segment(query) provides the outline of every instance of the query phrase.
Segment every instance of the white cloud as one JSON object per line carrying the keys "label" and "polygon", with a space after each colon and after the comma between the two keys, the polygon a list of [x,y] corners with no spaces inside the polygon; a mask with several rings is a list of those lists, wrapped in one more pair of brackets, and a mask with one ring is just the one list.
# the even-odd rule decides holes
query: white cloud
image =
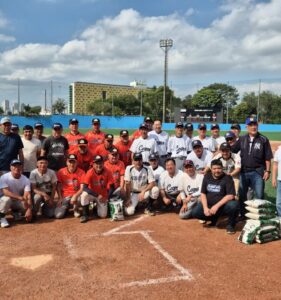
{"label": "white cloud", "polygon": [[[123,10],[117,15],[113,17],[105,17],[83,31],[79,36],[63,45],[37,44],[24,44],[0,54],[0,77],[11,79],[21,78],[28,79],[54,80],[59,79],[66,81],[78,80],[119,83],[127,83],[136,78],[146,80],[148,84],[161,84],[163,75],[163,52],[159,47],[159,40],[163,38],[173,38],[174,46],[169,55],[170,81],[177,82],[219,81],[216,78],[224,78],[224,82],[233,80],[233,77],[239,75],[256,77],[262,75],[275,77],[281,68],[281,20],[279,16],[281,12],[281,1],[276,0],[266,3],[256,3],[252,0],[237,1],[225,1],[221,8],[224,15],[212,22],[208,28],[197,27],[188,21],[185,15],[173,14],[165,16],[147,17],[132,9]],[[185,95],[185,89],[177,87],[178,92]],[[191,8],[186,15],[191,15],[195,12]]]}

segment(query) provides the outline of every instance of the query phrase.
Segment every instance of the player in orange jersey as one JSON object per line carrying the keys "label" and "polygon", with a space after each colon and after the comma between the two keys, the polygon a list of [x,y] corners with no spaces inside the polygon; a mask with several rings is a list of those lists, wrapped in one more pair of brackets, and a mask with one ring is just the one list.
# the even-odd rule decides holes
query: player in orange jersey
{"label": "player in orange jersey", "polygon": [[114,138],[112,134],[106,134],[105,137],[103,144],[98,145],[95,150],[94,153],[94,155],[98,155],[102,156],[104,161],[106,161],[108,159],[108,155],[113,146],[113,142]]}
{"label": "player in orange jersey", "polygon": [[[153,127],[153,120],[149,117],[145,117],[144,119],[144,123],[145,123],[148,129],[148,132],[152,131]],[[132,136],[132,141],[140,137],[141,136],[141,132],[140,129],[139,129],[135,131]]]}
{"label": "player in orange jersey", "polygon": [[98,118],[94,118],[92,121],[92,127],[93,127],[91,131],[89,131],[85,134],[85,138],[86,138],[88,142],[88,146],[91,152],[92,150],[93,154],[95,150],[98,145],[103,143],[105,137],[105,133],[100,130],[100,121]]}
{"label": "player in orange jersey", "polygon": [[124,162],[125,167],[132,164],[131,157],[131,153],[130,148],[132,144],[132,142],[129,138],[129,134],[127,130],[121,130],[120,133],[120,138],[119,142],[115,144],[115,146],[118,150],[119,154],[119,159]]}
{"label": "player in orange jersey", "polygon": [[74,118],[73,118],[69,120],[69,126],[70,132],[63,135],[67,139],[69,146],[69,153],[74,153],[78,148],[78,140],[85,137],[84,136],[84,135],[79,132],[78,129],[79,123],[78,119]]}
{"label": "player in orange jersey", "polygon": [[77,150],[73,153],[77,156],[78,166],[80,168],[86,172],[89,170],[92,165],[93,159],[93,153],[89,150],[88,145],[88,141],[84,138],[78,140],[78,150]]}

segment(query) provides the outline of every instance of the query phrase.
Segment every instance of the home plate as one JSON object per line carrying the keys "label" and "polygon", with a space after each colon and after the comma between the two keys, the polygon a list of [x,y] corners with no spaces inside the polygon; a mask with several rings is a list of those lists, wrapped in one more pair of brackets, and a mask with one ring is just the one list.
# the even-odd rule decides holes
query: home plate
{"label": "home plate", "polygon": [[23,257],[13,258],[11,261],[11,265],[18,267],[22,267],[22,268],[30,270],[35,270],[40,267],[48,263],[53,259],[53,255],[36,255],[38,256],[33,256]]}

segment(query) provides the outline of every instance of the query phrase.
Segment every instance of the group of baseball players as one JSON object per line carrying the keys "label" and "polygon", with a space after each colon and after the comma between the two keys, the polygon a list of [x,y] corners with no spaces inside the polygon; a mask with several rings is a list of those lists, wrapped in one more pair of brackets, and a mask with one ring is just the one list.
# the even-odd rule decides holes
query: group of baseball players
{"label": "group of baseball players", "polygon": [[[179,122],[175,124],[175,134],[170,136],[163,130],[161,121],[147,117],[130,139],[128,130],[121,130],[117,142],[112,134],[106,134],[101,129],[101,121],[97,118],[92,119],[92,128],[85,135],[79,132],[79,121],[75,118],[69,119],[69,132],[63,135],[63,127],[59,122],[52,125],[52,134],[45,138],[43,123],[23,126],[23,137],[19,136],[19,127],[7,117],[1,118],[0,149],[0,219],[2,228],[10,227],[6,215],[11,212],[16,220],[24,218],[29,222],[40,216],[62,219],[71,211],[83,223],[88,221],[95,208],[99,218],[108,218],[108,203],[110,199],[123,199],[124,215],[134,215],[137,210],[144,209],[144,213],[154,217],[156,210],[178,213],[181,219],[196,218],[207,227],[216,226],[220,216],[224,215],[228,216],[226,231],[230,234],[234,233],[237,221],[246,219],[244,201],[252,197],[264,199],[264,182],[270,178],[272,153],[270,144],[267,138],[259,133],[257,120],[252,116],[246,119],[247,134],[239,137],[241,129],[239,124],[232,124],[229,132],[221,137],[219,124],[210,124],[211,136],[207,136],[207,125],[203,123],[198,125],[198,135],[194,134],[193,124]],[[273,185],[277,185],[276,179],[279,166],[278,156],[273,159],[276,164]]]}

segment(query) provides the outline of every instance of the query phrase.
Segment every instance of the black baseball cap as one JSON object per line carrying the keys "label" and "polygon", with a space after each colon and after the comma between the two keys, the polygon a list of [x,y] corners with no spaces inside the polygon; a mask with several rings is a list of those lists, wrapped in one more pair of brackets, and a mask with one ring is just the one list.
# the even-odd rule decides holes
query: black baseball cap
{"label": "black baseball cap", "polygon": [[216,129],[220,129],[219,125],[217,124],[212,124],[211,126],[211,130]]}
{"label": "black baseball cap", "polygon": [[43,128],[44,127],[42,123],[41,122],[37,122],[34,124],[34,128],[41,128],[42,127]]}
{"label": "black baseball cap", "polygon": [[63,127],[61,123],[54,123],[52,127],[54,129],[62,129]]}
{"label": "black baseball cap", "polygon": [[74,118],[72,118],[69,120],[69,124],[78,124],[79,123],[78,119]]}
{"label": "black baseball cap", "polygon": [[109,151],[109,153],[113,155],[117,155],[118,153],[118,149],[114,147],[112,147]]}
{"label": "black baseball cap", "polygon": [[39,156],[37,159],[37,161],[42,161],[43,160],[48,161],[47,157],[45,156]]}
{"label": "black baseball cap", "polygon": [[149,122],[153,123],[153,120],[149,117],[145,117],[144,120],[144,122]]}
{"label": "black baseball cap", "polygon": [[186,130],[193,131],[194,127],[193,129],[193,124],[191,123],[186,123],[184,127]]}
{"label": "black baseball cap", "polygon": [[258,122],[256,117],[249,117],[247,118],[245,123],[247,124],[245,125],[257,124]]}
{"label": "black baseball cap", "polygon": [[142,159],[142,154],[140,153],[134,153],[133,158],[133,160],[138,161],[142,160],[143,158]]}
{"label": "black baseball cap", "polygon": [[207,125],[205,123],[202,123],[198,124],[198,129],[202,129],[206,130],[207,129]]}
{"label": "black baseball cap", "polygon": [[203,147],[202,142],[199,140],[193,140],[192,143],[192,148],[199,147],[197,146]]}
{"label": "black baseball cap", "polygon": [[183,165],[184,167],[189,166],[193,166],[194,168],[194,162],[191,160],[185,160]]}
{"label": "black baseball cap", "polygon": [[113,140],[114,138],[112,134],[106,134],[105,137],[106,140]]}
{"label": "black baseball cap", "polygon": [[78,146],[87,146],[88,142],[86,139],[82,138],[78,140]]}
{"label": "black baseball cap", "polygon": [[11,130],[19,129],[19,125],[14,123],[11,125]]}
{"label": "black baseball cap", "polygon": [[185,125],[181,122],[177,122],[175,125],[175,128],[183,128],[184,126]]}
{"label": "black baseball cap", "polygon": [[33,127],[30,125],[26,125],[23,127],[23,131],[28,130],[29,130],[33,131]]}
{"label": "black baseball cap", "polygon": [[100,123],[100,119],[99,118],[96,118],[92,119],[92,124],[97,123],[101,124]]}
{"label": "black baseball cap", "polygon": [[21,161],[17,159],[13,159],[10,163],[11,166],[16,165],[22,165],[22,162]]}
{"label": "black baseball cap", "polygon": [[140,124],[139,129],[144,129],[148,130],[148,128],[146,124],[145,123],[141,123],[143,124]]}
{"label": "black baseball cap", "polygon": [[231,125],[231,129],[234,129],[241,130],[241,128],[240,124],[236,123],[235,123]]}
{"label": "black baseball cap", "polygon": [[102,163],[103,161],[103,157],[99,155],[95,155],[93,159],[93,162],[96,163]]}
{"label": "black baseball cap", "polygon": [[235,138],[235,134],[231,131],[227,132],[225,135],[225,139],[231,139]]}
{"label": "black baseball cap", "polygon": [[150,161],[153,160],[158,160],[159,158],[158,154],[157,153],[153,153],[149,155],[149,159]]}
{"label": "black baseball cap", "polygon": [[70,160],[77,160],[77,156],[74,154],[68,154],[67,159]]}
{"label": "black baseball cap", "polygon": [[231,146],[227,143],[225,142],[221,144],[219,149],[222,151],[223,150],[229,150],[230,152],[231,148]]}
{"label": "black baseball cap", "polygon": [[120,136],[128,136],[129,134],[128,130],[121,130],[120,132]]}

